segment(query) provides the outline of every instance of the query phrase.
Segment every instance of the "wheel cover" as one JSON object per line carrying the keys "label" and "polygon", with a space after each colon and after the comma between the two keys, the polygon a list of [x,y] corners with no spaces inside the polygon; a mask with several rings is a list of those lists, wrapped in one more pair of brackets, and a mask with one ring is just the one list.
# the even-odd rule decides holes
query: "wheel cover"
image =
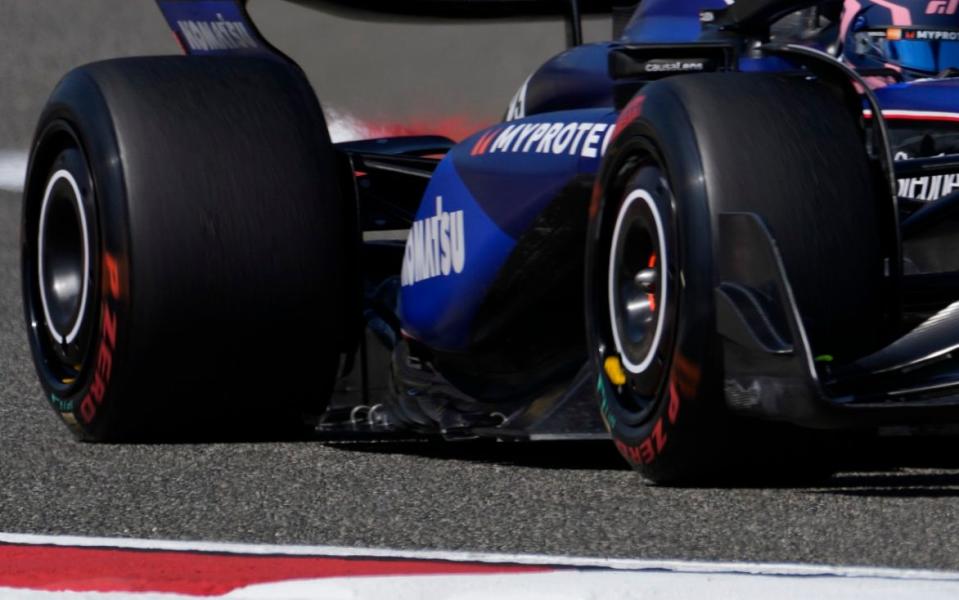
{"label": "wheel cover", "polygon": [[670,258],[666,247],[662,217],[651,194],[644,189],[636,189],[628,195],[619,211],[613,233],[608,275],[608,300],[614,344],[625,369],[634,375],[644,372],[653,360],[662,337],[668,303],[668,262]]}
{"label": "wheel cover", "polygon": [[40,212],[39,236],[37,253],[38,277],[42,307],[47,330],[55,342],[61,345],[68,345],[74,342],[83,324],[88,295],[90,263],[89,250],[89,231],[78,185],[71,173],[65,169],[60,169],[51,176],[45,190]]}
{"label": "wheel cover", "polygon": [[[93,348],[99,319],[95,309],[98,305],[98,226],[93,208],[95,204],[95,188],[85,153],[73,128],[62,120],[54,120],[39,135],[31,161],[24,197],[23,247],[21,257],[24,307],[29,339],[38,375],[52,398],[66,398],[83,387],[89,378],[91,362],[95,360]],[[70,404],[54,400],[54,404],[65,407]]]}
{"label": "wheel cover", "polygon": [[608,425],[628,436],[643,429],[659,410],[666,395],[676,340],[676,322],[680,297],[678,286],[680,279],[673,209],[675,202],[663,167],[654,148],[642,137],[623,152],[624,158],[611,174],[605,186],[607,202],[603,210],[598,241],[600,251],[593,277],[595,327],[599,367],[608,389],[602,409]]}

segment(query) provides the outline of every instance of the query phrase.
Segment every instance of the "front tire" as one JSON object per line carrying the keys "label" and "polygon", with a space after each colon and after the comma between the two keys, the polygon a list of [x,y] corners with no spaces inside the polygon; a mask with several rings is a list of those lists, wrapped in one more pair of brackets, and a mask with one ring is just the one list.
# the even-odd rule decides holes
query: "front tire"
{"label": "front tire", "polygon": [[[722,346],[716,334],[714,291],[719,280],[715,258],[718,247],[736,247],[737,240],[717,239],[717,216],[723,212],[751,211],[763,218],[776,239],[814,352],[849,360],[875,348],[881,336],[875,324],[883,321],[883,256],[879,199],[856,118],[820,82],[790,75],[710,74],[674,77],[646,86],[622,113],[594,191],[587,248],[587,316],[590,350],[598,374],[597,391],[604,419],[620,453],[649,481],[656,483],[686,483],[707,480],[729,481],[751,471],[778,474],[813,463],[815,453],[795,447],[807,436],[793,427],[747,421],[728,413],[723,396]],[[637,196],[651,208],[636,230],[658,233],[623,243],[616,232]],[[617,265],[629,264],[628,253],[644,256],[645,248],[666,248],[671,258],[650,274],[635,266],[619,271]],[[625,306],[642,304],[644,293],[656,306],[656,328],[635,327]],[[632,343],[622,342],[631,330]]]}

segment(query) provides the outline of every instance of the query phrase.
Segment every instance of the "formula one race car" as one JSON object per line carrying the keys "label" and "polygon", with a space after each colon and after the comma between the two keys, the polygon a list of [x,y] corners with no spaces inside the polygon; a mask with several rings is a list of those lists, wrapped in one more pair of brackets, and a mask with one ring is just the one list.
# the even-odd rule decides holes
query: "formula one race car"
{"label": "formula one race car", "polygon": [[[438,434],[448,438],[541,439],[611,437],[622,455],[649,481],[670,482],[812,458],[822,431],[959,424],[959,255],[956,251],[959,158],[943,152],[959,118],[959,83],[947,76],[872,90],[867,77],[903,78],[902,64],[854,65],[836,58],[840,26],[862,47],[933,35],[938,48],[959,31],[945,24],[916,29],[898,7],[884,31],[830,2],[784,0],[644,0],[636,7],[591,0],[427,0],[343,2],[338,9],[470,18],[566,13],[572,46],[534,71],[509,104],[505,120],[456,143],[443,137],[410,137],[331,143],[319,102],[299,67],[260,36],[240,0],[157,0],[187,56],[112,60],[80,67],[63,77],[42,115],[32,150],[24,196],[22,246],[24,306],[34,361],[47,398],[81,439],[145,439],[252,426],[273,432],[307,423],[324,435]],[[580,13],[615,13],[616,41],[582,45]],[[933,12],[955,13],[955,2],[921,2]],[[302,2],[329,8],[333,0]]]}

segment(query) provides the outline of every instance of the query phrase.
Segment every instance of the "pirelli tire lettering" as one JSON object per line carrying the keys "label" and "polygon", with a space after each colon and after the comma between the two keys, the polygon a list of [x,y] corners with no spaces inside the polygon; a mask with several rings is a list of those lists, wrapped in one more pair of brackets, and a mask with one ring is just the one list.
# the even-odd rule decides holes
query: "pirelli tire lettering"
{"label": "pirelli tire lettering", "polygon": [[101,320],[96,347],[92,379],[79,404],[79,418],[83,423],[88,425],[93,422],[103,401],[111,379],[115,352],[117,345],[118,327],[117,322],[118,304],[121,297],[120,275],[117,261],[110,253],[104,253],[103,258],[101,275],[103,279],[101,309]]}
{"label": "pirelli tire lettering", "polygon": [[[598,373],[596,388],[600,413],[619,453],[649,481],[666,481],[690,467],[686,462],[691,442],[697,437],[698,421],[695,400],[701,379],[698,360],[687,358],[678,347],[680,306],[689,306],[679,301],[680,259],[677,215],[674,211],[675,200],[663,169],[655,158],[657,150],[638,123],[641,99],[620,122],[622,134],[612,145],[597,184],[591,216],[591,229],[587,279],[591,292],[587,294],[590,336]],[[631,173],[620,177],[622,163],[633,157],[640,157]]]}
{"label": "pirelli tire lettering", "polygon": [[[614,444],[622,456],[634,466],[648,465],[653,463],[664,450],[667,443],[670,429],[676,425],[680,412],[681,399],[674,383],[669,388],[669,398],[666,415],[660,415],[647,436],[643,439],[635,442],[627,442],[614,437]],[[600,399],[600,406],[601,414],[608,428],[616,428],[616,417],[609,405],[609,395],[608,386],[612,385],[604,375],[600,375],[597,384],[597,389]]]}

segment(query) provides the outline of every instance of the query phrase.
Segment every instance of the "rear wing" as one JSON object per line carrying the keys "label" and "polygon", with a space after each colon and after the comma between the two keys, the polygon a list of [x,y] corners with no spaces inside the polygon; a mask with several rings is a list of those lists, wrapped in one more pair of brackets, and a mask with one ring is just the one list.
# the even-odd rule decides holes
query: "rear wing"
{"label": "rear wing", "polygon": [[[502,19],[531,18],[547,16],[565,16],[567,23],[567,38],[570,45],[582,44],[582,14],[611,14],[617,9],[637,4],[637,0],[290,0],[296,3],[329,12],[360,19],[418,18],[433,19]],[[200,55],[278,53],[257,30],[246,10],[247,0],[157,0],[158,5],[184,53]]]}
{"label": "rear wing", "polygon": [[614,0],[291,0],[297,3],[315,7],[322,10],[349,13],[356,16],[369,15],[383,15],[406,16],[425,18],[435,17],[442,18],[517,18],[568,14],[573,7],[580,13],[609,13]]}
{"label": "rear wing", "polygon": [[157,5],[164,16],[180,48],[185,54],[196,55],[263,55],[273,57],[285,57],[264,38],[253,23],[246,9],[246,0],[157,0]]}

